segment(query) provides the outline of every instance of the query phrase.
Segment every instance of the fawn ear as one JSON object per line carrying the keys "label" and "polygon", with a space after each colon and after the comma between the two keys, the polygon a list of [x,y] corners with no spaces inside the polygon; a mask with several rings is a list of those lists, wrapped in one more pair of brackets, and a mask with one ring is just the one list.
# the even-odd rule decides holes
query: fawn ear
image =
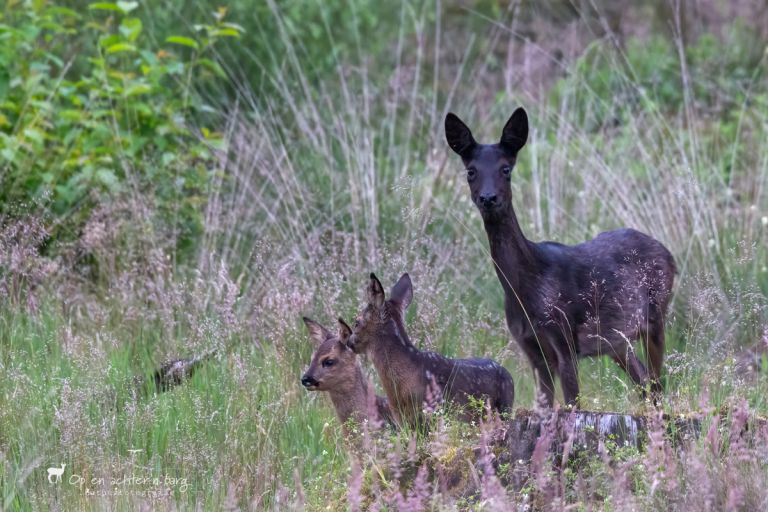
{"label": "fawn ear", "polygon": [[525,144],[527,140],[529,131],[527,114],[524,109],[521,107],[515,110],[503,128],[500,144],[504,149],[515,155]]}
{"label": "fawn ear", "polygon": [[303,320],[309,332],[311,339],[315,345],[319,345],[327,339],[333,335],[327,330],[327,329],[317,322],[307,317],[303,317]]}
{"label": "fawn ear", "polygon": [[352,330],[350,327],[342,318],[338,318],[339,328],[339,339],[341,344],[347,349],[347,342],[349,338],[352,334]]}
{"label": "fawn ear", "polygon": [[411,280],[408,273],[404,273],[398,281],[393,287],[390,294],[390,300],[394,302],[403,314],[411,302],[413,297],[413,289]]}
{"label": "fawn ear", "polygon": [[376,274],[371,273],[369,286],[367,292],[369,305],[370,304],[380,309],[383,305],[385,300],[385,295],[383,287],[381,283],[375,275]]}
{"label": "fawn ear", "polygon": [[453,113],[447,113],[445,120],[445,133],[447,142],[451,149],[464,159],[468,159],[477,144],[473,137],[469,128]]}

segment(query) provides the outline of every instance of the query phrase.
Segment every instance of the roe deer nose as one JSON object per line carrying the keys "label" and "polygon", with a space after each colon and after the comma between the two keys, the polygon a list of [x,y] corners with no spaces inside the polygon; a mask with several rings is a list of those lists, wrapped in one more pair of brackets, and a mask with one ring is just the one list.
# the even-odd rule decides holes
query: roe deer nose
{"label": "roe deer nose", "polygon": [[314,378],[310,376],[304,375],[301,380],[302,385],[305,387],[313,387],[318,385],[318,383]]}
{"label": "roe deer nose", "polygon": [[497,195],[488,194],[484,194],[479,197],[480,201],[483,206],[487,207],[495,205],[497,199]]}

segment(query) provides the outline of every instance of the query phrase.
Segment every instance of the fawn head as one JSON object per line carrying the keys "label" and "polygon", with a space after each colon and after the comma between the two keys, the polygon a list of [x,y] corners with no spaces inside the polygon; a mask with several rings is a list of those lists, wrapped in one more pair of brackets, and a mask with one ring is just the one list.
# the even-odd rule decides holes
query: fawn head
{"label": "fawn head", "polygon": [[461,157],[466,169],[466,176],[470,189],[471,197],[484,219],[491,220],[501,215],[511,204],[511,175],[519,150],[525,145],[528,135],[528,119],[524,108],[517,108],[503,128],[500,141],[495,144],[480,144],[475,141],[469,128],[454,113],[448,113],[445,120],[445,132],[447,141],[452,150]]}
{"label": "fawn head", "polygon": [[320,324],[308,318],[303,318],[315,347],[310,365],[301,379],[301,383],[307,390],[326,391],[335,389],[344,384],[354,384],[357,366],[357,357],[347,345],[351,330],[349,326],[341,319],[339,319],[339,334],[334,334]]}
{"label": "fawn head", "polygon": [[367,304],[357,316],[352,329],[352,335],[348,341],[348,345],[357,353],[365,353],[376,339],[386,336],[402,335],[404,312],[411,303],[413,296],[412,284],[409,276],[406,272],[392,288],[389,300],[386,300],[384,289],[377,277],[371,272],[367,293]]}

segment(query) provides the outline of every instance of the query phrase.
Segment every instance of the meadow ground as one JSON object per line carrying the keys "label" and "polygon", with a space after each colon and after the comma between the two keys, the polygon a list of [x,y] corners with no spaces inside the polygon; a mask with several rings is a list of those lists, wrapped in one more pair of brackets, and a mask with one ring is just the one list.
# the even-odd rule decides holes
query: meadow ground
{"label": "meadow ground", "polygon": [[[236,71],[224,45],[216,47],[232,100],[207,124],[189,157],[210,167],[205,183],[191,197],[179,183],[186,167],[164,176],[165,153],[116,158],[121,182],[83,210],[81,200],[64,213],[30,192],[32,204],[4,208],[0,233],[0,508],[12,510],[302,509],[471,510],[547,509],[608,510],[759,510],[768,507],[768,432],[758,431],[754,445],[740,442],[728,432],[768,413],[764,350],[768,347],[768,123],[765,38],[734,22],[717,33],[687,38],[637,34],[620,41],[607,35],[572,40],[578,51],[555,58],[545,36],[533,43],[505,9],[490,18],[479,7],[459,12],[484,30],[481,43],[455,27],[461,17],[439,3],[406,3],[393,14],[396,28],[382,57],[368,59],[365,38],[330,42],[330,71],[315,75],[290,11],[267,2],[274,45],[252,49],[270,71],[259,85]],[[308,315],[330,326],[338,316],[351,320],[363,302],[368,273],[374,270],[386,286],[407,270],[414,281],[415,299],[408,313],[408,329],[417,346],[453,356],[487,356],[503,363],[515,379],[516,408],[534,409],[534,380],[519,348],[509,336],[503,320],[503,296],[492,267],[480,217],[469,197],[461,164],[444,142],[442,119],[452,109],[473,126],[478,141],[496,140],[507,117],[519,104],[527,108],[533,130],[513,172],[513,202],[529,239],[577,243],[608,229],[627,225],[655,236],[673,252],[679,269],[667,327],[664,412],[675,415],[724,410],[722,423],[706,420],[702,438],[677,452],[656,423],[643,450],[615,447],[555,469],[546,461],[535,462],[533,478],[521,491],[503,488],[489,461],[490,426],[469,428],[441,415],[429,435],[406,431],[370,439],[359,462],[348,455],[342,432],[324,395],[303,390],[299,380],[313,350],[300,317]],[[603,358],[581,362],[582,405],[589,410],[655,415],[611,360]],[[185,384],[158,396],[135,383],[165,360],[214,350],[219,352]],[[457,468],[469,496],[442,488],[430,470]],[[7,174],[32,163],[3,155]],[[543,61],[559,70],[539,80],[534,64]],[[192,215],[200,219],[193,237],[178,226]],[[49,483],[47,468],[64,465],[61,483]],[[116,114],[102,123],[109,133],[122,136]],[[29,142],[17,154],[46,151]],[[172,193],[151,186],[167,178]],[[7,142],[25,130],[7,129]],[[357,58],[344,61],[346,43]]]}

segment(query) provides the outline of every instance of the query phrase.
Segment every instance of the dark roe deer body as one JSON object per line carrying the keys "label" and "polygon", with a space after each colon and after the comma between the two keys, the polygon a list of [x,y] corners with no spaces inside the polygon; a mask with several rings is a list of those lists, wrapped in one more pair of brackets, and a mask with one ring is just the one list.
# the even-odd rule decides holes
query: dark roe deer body
{"label": "dark roe deer body", "polygon": [[[357,353],[368,353],[378,373],[394,414],[403,422],[413,425],[417,424],[425,403],[444,398],[462,408],[462,418],[471,419],[477,416],[465,408],[471,397],[488,402],[493,410],[500,412],[511,412],[514,400],[514,386],[512,378],[507,370],[493,360],[477,358],[463,359],[451,359],[437,353],[420,351],[412,343],[407,334],[404,323],[404,314],[413,297],[412,285],[408,274],[404,274],[393,288],[389,300],[385,300],[383,287],[375,275],[371,274],[368,290],[368,304],[356,319],[348,345]],[[437,396],[430,396],[429,390],[433,382],[438,387],[434,391]]]}
{"label": "dark roe deer body", "polygon": [[[525,145],[528,134],[528,118],[522,108],[516,110],[504,127],[498,144],[478,144],[467,126],[453,114],[448,114],[445,121],[446,138],[450,147],[461,157],[466,169],[472,199],[481,213],[488,238],[494,267],[505,294],[505,312],[508,328],[527,356],[538,381],[538,387],[548,404],[552,404],[554,391],[553,376],[560,377],[566,404],[576,405],[579,392],[577,358],[604,355],[612,357],[638,385],[649,385],[656,396],[662,389],[660,380],[664,350],[664,322],[675,272],[674,258],[660,242],[634,229],[620,229],[602,233],[593,239],[574,246],[550,242],[535,243],[526,239],[521,230],[512,203],[510,180],[518,151]],[[641,338],[647,341],[648,369],[640,362],[631,343]]]}

